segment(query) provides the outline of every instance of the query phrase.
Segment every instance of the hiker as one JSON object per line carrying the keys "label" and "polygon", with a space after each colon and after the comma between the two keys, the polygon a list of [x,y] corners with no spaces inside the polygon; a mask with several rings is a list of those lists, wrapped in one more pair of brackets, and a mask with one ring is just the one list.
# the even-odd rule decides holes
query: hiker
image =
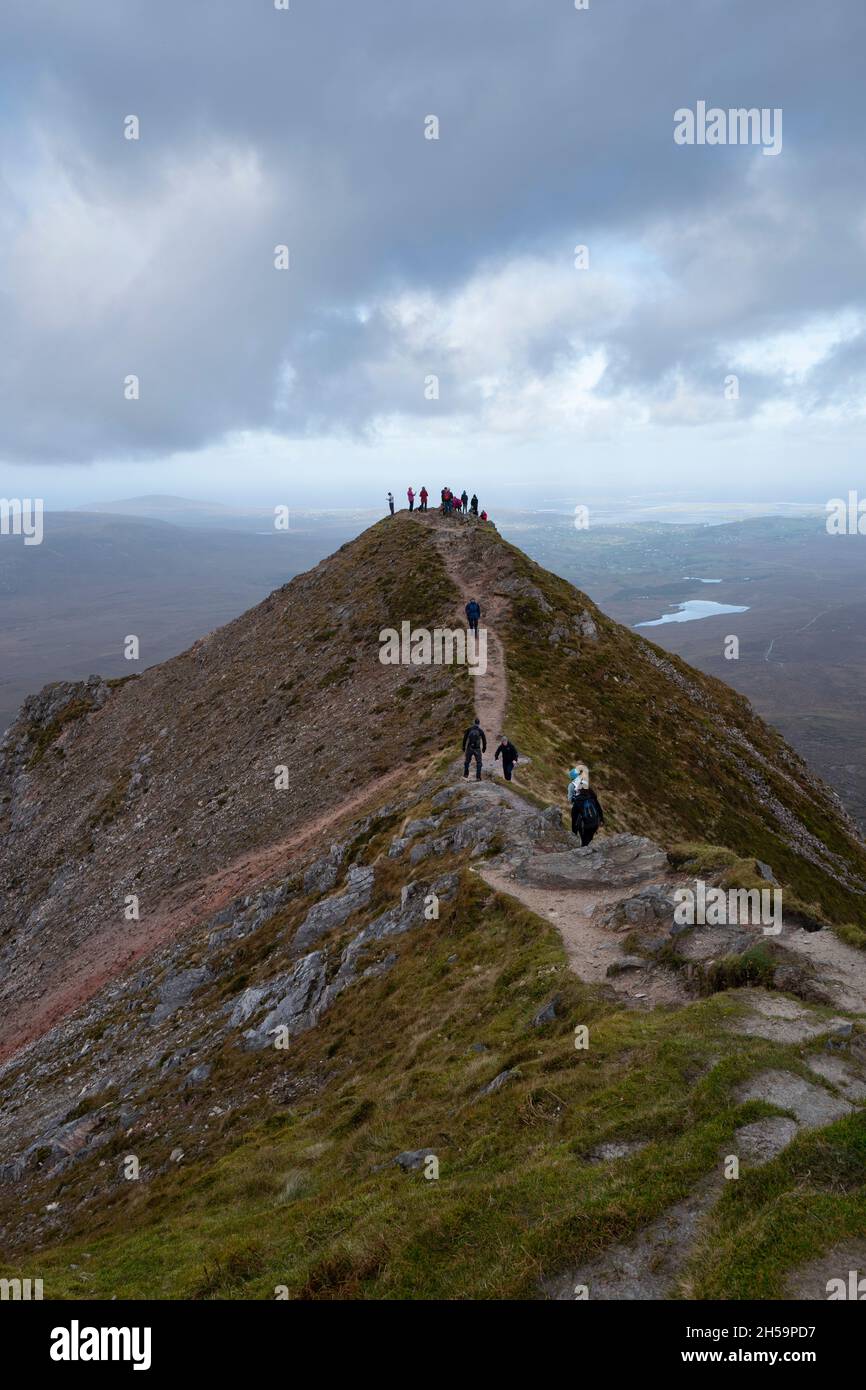
{"label": "hiker", "polygon": [[419,494],[420,502],[419,511],[426,512],[428,509],[427,505],[428,499],[428,492],[425,486],[422,486]]}
{"label": "hiker", "polygon": [[605,823],[602,808],[594,791],[587,786],[582,785],[582,778],[577,769],[572,769],[570,775],[571,780],[568,791],[568,798],[571,808],[572,832],[580,837],[582,847],[588,846],[601,824]]}
{"label": "hiker", "polygon": [[504,734],[500,734],[495,756],[495,761],[501,757],[504,776],[507,781],[512,781],[512,770],[519,757],[517,749]]}
{"label": "hiker", "polygon": [[480,515],[480,520],[486,522],[488,519],[488,515],[486,511],[482,511]]}
{"label": "hiker", "polygon": [[466,514],[469,499],[466,490],[464,489],[461,495],[460,502],[461,500],[463,514]]}
{"label": "hiker", "polygon": [[415,494],[411,486],[407,490],[407,496],[409,507],[409,511],[412,512],[414,508],[414,504]]}
{"label": "hiker", "polygon": [[388,491],[387,498],[391,515],[394,515],[395,509],[394,498],[392,492]]}
{"label": "hiker", "polygon": [[470,629],[477,637],[478,633],[478,623],[481,616],[481,609],[476,599],[472,599],[465,605],[465,609],[468,625]]}
{"label": "hiker", "polygon": [[482,753],[486,751],[486,736],[480,725],[480,720],[476,717],[473,724],[465,731],[462,745],[465,756],[463,777],[468,779],[470,763],[474,759],[476,767],[476,780],[481,780],[482,770]]}
{"label": "hiker", "polygon": [[477,495],[473,494],[470,503],[470,511],[474,516],[478,517],[478,504],[479,506]]}

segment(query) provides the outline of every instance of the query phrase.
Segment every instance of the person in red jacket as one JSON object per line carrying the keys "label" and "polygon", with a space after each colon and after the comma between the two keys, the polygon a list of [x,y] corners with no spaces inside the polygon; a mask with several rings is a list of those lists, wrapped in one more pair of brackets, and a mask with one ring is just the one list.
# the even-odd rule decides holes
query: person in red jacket
{"label": "person in red jacket", "polygon": [[419,510],[423,512],[427,511],[428,492],[425,486],[422,486],[419,494],[420,502]]}
{"label": "person in red jacket", "polygon": [[414,508],[414,502],[415,494],[411,486],[407,490],[407,496],[409,507],[409,511],[412,512]]}
{"label": "person in red jacket", "polygon": [[480,520],[485,521],[489,518],[488,517],[486,511],[482,511],[480,515]]}

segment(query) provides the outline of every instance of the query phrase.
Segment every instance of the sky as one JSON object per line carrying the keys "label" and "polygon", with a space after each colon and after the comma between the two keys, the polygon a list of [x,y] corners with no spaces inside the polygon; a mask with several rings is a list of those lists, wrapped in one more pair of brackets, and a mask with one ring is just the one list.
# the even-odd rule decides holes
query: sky
{"label": "sky", "polygon": [[[51,506],[159,492],[243,503],[361,501],[408,483],[632,495],[736,497],[821,502],[863,482],[861,437],[866,413],[866,186],[863,129],[866,5],[854,0],[587,0],[363,0],[117,0],[3,0],[0,48],[0,495],[44,497]],[[702,102],[720,111],[756,107],[776,123],[775,143],[677,143],[675,129]]]}

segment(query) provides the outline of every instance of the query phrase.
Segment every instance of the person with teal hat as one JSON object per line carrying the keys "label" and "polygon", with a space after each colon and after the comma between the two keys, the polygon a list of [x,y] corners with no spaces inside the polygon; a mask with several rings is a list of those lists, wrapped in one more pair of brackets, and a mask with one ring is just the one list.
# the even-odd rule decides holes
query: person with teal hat
{"label": "person with teal hat", "polygon": [[582,848],[590,843],[597,830],[604,822],[603,812],[599,801],[594,791],[589,788],[588,770],[585,765],[580,764],[569,771],[568,802],[571,809],[571,820],[572,832],[580,837]]}

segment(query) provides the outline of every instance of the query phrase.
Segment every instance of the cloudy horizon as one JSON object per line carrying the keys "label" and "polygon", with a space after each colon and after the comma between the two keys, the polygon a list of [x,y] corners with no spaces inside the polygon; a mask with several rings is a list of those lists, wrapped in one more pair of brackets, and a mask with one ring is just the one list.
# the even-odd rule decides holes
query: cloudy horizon
{"label": "cloudy horizon", "polygon": [[[365,498],[377,489],[471,478],[475,485],[814,501],[859,483],[859,436],[866,413],[866,206],[860,94],[866,14],[856,0],[828,0],[819,8],[794,0],[663,0],[657,4],[440,0],[439,4],[294,0],[283,10],[270,1],[195,0],[179,9],[160,0],[7,1],[4,13],[0,326],[7,349],[0,379],[0,492],[65,505],[152,492],[232,500]],[[704,103],[723,114],[741,108],[778,113],[778,145],[677,142],[675,113]]]}

